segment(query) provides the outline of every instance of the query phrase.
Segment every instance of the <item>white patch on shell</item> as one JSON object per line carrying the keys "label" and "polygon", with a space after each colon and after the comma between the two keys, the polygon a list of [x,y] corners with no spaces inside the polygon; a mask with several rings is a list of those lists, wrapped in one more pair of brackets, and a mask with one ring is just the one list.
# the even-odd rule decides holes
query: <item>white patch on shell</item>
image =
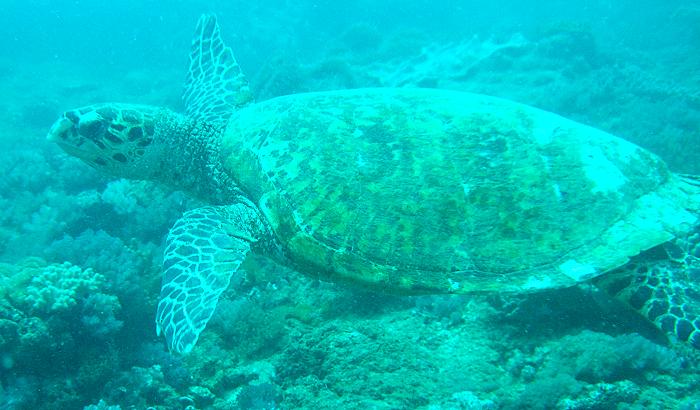
{"label": "white patch on shell", "polygon": [[626,183],[627,179],[613,162],[611,162],[602,150],[598,146],[585,145],[581,150],[581,160],[586,176],[593,182],[594,186],[591,191],[595,193],[599,192],[606,193],[617,191],[620,187]]}
{"label": "white patch on shell", "polygon": [[[551,175],[550,157],[544,155],[540,155],[541,160],[543,165],[546,172]],[[559,184],[555,182],[551,185],[554,193],[558,200],[562,200],[562,196]]]}
{"label": "white patch on shell", "polygon": [[471,189],[470,185],[466,183],[461,183],[465,197],[468,197],[469,193],[470,193]]}
{"label": "white patch on shell", "polygon": [[533,290],[548,289],[553,287],[552,279],[546,276],[542,277],[530,276],[526,282],[521,286],[525,290]]}
{"label": "white patch on shell", "polygon": [[533,120],[532,135],[536,143],[542,145],[550,144],[554,139],[558,128],[558,124],[561,118],[559,116],[549,113],[542,112],[538,111],[528,113]]}
{"label": "white patch on shell", "polygon": [[552,187],[556,196],[558,200],[560,200],[562,199],[562,195],[559,184],[555,183],[551,185],[553,186]]}
{"label": "white patch on shell", "polygon": [[460,287],[460,283],[457,281],[455,281],[450,278],[448,278],[449,287],[450,291],[457,291]]}
{"label": "white patch on shell", "polygon": [[570,259],[558,266],[563,274],[577,282],[585,280],[593,276],[596,272],[594,267],[590,265],[580,263],[574,259]]}

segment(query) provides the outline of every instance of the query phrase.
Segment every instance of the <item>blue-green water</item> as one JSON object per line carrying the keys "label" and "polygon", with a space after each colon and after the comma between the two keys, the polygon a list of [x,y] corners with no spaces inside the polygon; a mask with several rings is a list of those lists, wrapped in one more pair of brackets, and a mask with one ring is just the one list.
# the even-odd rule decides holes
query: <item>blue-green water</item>
{"label": "blue-green water", "polygon": [[286,94],[347,88],[419,86],[484,93],[530,104],[619,135],[661,156],[675,172],[700,175],[700,2],[694,1],[458,1],[406,1],[192,2],[4,1],[0,18],[0,115],[4,148],[0,153],[0,401],[0,409],[163,408],[237,408],[518,409],[699,408],[698,351],[668,339],[642,317],[586,285],[527,296],[388,296],[312,279],[261,258],[252,261],[243,287],[226,294],[197,346],[188,356],[171,355],[155,331],[154,317],[159,290],[164,237],[182,212],[202,205],[198,201],[150,182],[112,180],[44,140],[50,126],[64,110],[98,102],[117,101],[159,105],[182,111],[181,94],[192,33],[200,13],[216,13],[225,41],[232,47],[258,101]]}

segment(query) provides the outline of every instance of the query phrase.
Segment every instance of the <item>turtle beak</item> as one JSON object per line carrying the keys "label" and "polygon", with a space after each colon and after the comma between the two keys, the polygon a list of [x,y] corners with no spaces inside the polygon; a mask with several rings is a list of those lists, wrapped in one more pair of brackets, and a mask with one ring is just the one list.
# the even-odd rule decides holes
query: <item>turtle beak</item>
{"label": "turtle beak", "polygon": [[47,136],[47,139],[52,142],[59,143],[59,145],[62,141],[66,141],[70,136],[72,136],[77,127],[77,123],[71,120],[64,114],[64,115],[55,122],[52,126]]}
{"label": "turtle beak", "polygon": [[89,148],[83,145],[88,141],[79,134],[79,117],[69,110],[64,115],[59,118],[52,126],[47,135],[47,140],[57,144],[62,149],[67,153],[82,159],[90,157],[91,152]]}

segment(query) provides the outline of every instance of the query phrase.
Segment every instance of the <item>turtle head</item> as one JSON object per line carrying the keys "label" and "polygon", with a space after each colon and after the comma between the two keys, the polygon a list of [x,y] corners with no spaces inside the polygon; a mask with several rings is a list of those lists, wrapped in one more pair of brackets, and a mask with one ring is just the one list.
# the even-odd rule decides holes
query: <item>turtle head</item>
{"label": "turtle head", "polygon": [[188,191],[202,198],[224,198],[237,189],[225,174],[218,156],[217,142],[224,130],[205,121],[181,115],[162,107],[114,103],[92,105],[67,111],[53,124],[47,136],[48,140],[57,143],[65,152],[78,158],[95,168],[114,177],[156,181],[177,189]]}
{"label": "turtle head", "polygon": [[148,175],[144,175],[148,167],[144,165],[145,158],[156,154],[152,148],[156,127],[156,123],[163,109],[151,106],[113,103],[103,103],[66,111],[52,126],[47,137],[51,141],[57,143],[64,151],[79,158],[93,167],[118,177],[141,179],[148,179]]}

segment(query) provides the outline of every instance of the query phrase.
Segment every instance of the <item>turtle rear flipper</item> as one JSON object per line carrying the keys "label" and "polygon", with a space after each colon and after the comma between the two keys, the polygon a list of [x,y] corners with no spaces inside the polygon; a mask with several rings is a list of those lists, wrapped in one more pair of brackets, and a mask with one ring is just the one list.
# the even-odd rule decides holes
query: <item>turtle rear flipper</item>
{"label": "turtle rear flipper", "polygon": [[[675,239],[657,248],[659,252],[651,252],[635,259],[629,264],[609,274],[597,278],[593,281],[597,286],[636,310],[672,339],[688,343],[695,348],[700,349],[700,231],[696,231],[686,237]],[[650,254],[657,254],[657,258],[639,260]]]}
{"label": "turtle rear flipper", "polygon": [[251,248],[251,244],[257,241],[258,215],[244,203],[229,206],[204,207],[188,211],[175,224],[170,231],[166,241],[163,280],[156,318],[157,333],[165,336],[169,349],[181,353],[187,353],[191,350],[211,317],[221,294],[229,285],[232,275],[237,271]]}

